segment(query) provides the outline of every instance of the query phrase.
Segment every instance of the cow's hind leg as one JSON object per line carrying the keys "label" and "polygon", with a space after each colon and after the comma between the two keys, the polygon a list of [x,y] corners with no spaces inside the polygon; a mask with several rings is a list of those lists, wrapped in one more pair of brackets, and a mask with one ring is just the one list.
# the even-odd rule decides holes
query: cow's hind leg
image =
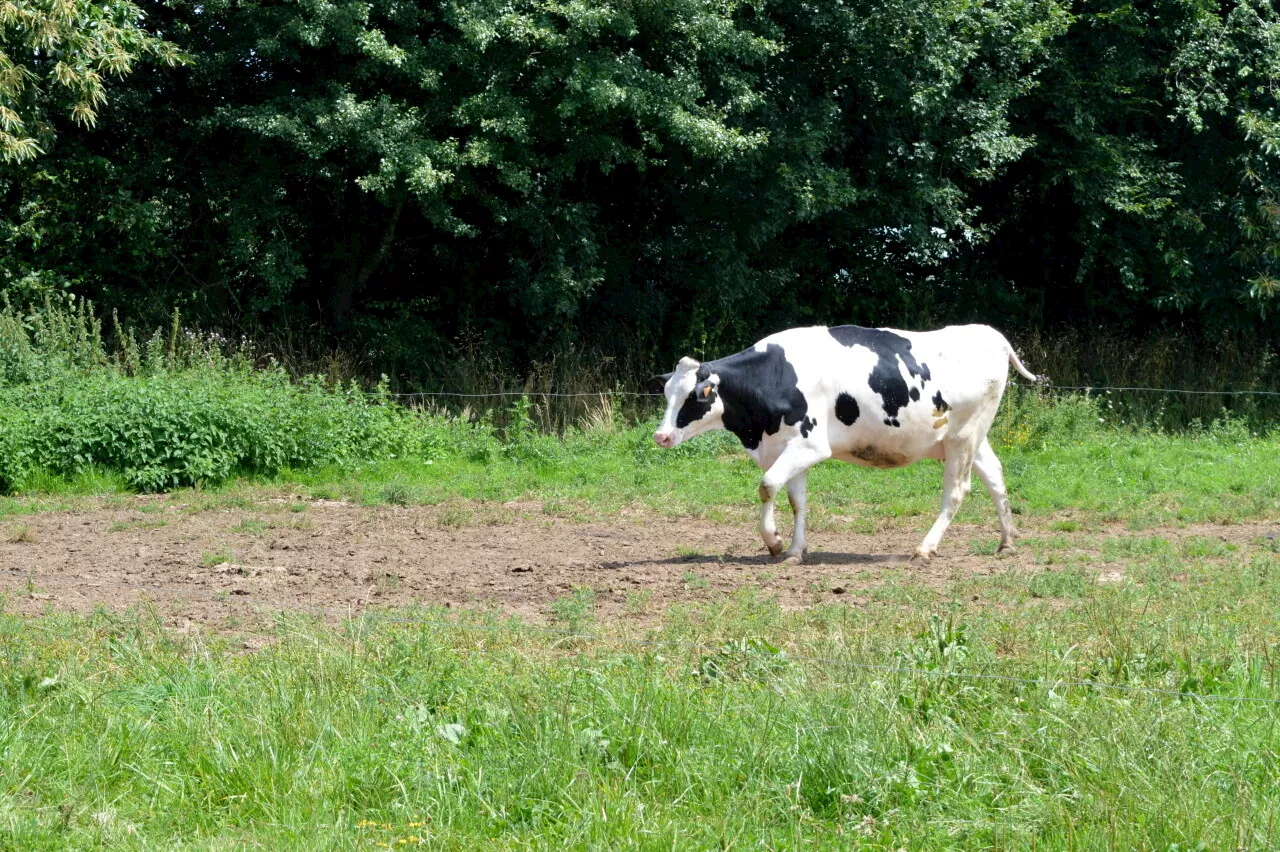
{"label": "cow's hind leg", "polygon": [[805,523],[807,499],[807,470],[798,473],[787,482],[787,489],[788,499],[793,511],[794,520],[792,544],[783,555],[784,559],[791,561],[799,561],[803,559],[805,549]]}
{"label": "cow's hind leg", "polygon": [[[774,513],[777,494],[782,487],[814,465],[829,458],[831,453],[828,447],[806,442],[795,442],[788,445],[766,472],[759,487],[759,493],[762,504],[759,531],[765,545],[771,555],[775,557],[782,555],[783,543],[777,532]],[[801,535],[800,545],[803,549],[803,499],[801,499],[801,508],[798,513],[798,529]],[[794,500],[793,494],[789,491],[789,498]],[[803,480],[800,493],[803,494]]]}
{"label": "cow's hind leg", "polygon": [[1001,463],[985,437],[978,449],[974,459],[974,468],[987,489],[997,510],[1001,534],[1000,551],[1013,551],[1016,533]]}
{"label": "cow's hind leg", "polygon": [[914,554],[916,558],[928,559],[936,554],[939,542],[971,488],[971,480],[974,452],[970,446],[947,445],[946,452],[941,513]]}

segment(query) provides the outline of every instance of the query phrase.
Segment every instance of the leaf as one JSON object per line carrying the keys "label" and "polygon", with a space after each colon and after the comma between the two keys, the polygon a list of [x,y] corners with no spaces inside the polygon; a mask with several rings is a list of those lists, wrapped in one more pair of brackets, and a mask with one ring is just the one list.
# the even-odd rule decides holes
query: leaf
{"label": "leaf", "polygon": [[442,739],[454,745],[459,745],[466,733],[466,729],[462,724],[456,723],[449,723],[440,725],[435,728],[436,735]]}

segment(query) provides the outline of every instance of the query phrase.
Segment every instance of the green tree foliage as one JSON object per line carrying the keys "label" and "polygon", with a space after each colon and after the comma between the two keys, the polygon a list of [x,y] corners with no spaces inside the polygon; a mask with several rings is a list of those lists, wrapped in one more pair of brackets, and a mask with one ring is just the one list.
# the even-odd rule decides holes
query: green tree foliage
{"label": "green tree foliage", "polygon": [[141,9],[124,0],[96,3],[85,0],[5,0],[0,3],[0,162],[6,163],[31,159],[46,151],[56,134],[51,113],[60,112],[78,126],[92,128],[106,99],[105,78],[126,76],[140,59],[150,59],[172,66],[183,59],[175,46],[143,30]]}
{"label": "green tree foliage", "polygon": [[1270,0],[1242,0],[1223,4],[1201,0],[1087,0],[1076,7],[1071,28],[1056,44],[1040,86],[1020,102],[1014,125],[1036,134],[1037,143],[1003,179],[989,186],[987,206],[1004,208],[995,240],[977,261],[987,274],[1012,283],[1016,294],[1032,304],[1035,319],[1084,323],[1111,317],[1147,325],[1155,314],[1213,327],[1264,328],[1266,312],[1274,309],[1280,229],[1277,206],[1280,99],[1280,14]]}
{"label": "green tree foliage", "polygon": [[16,292],[68,288],[152,321],[175,303],[200,321],[271,330],[319,324],[387,371],[439,379],[448,356],[471,347],[516,370],[570,347],[647,360],[683,347],[716,352],[797,321],[917,324],[976,318],[1004,325],[1117,322],[1137,331],[1191,317],[1196,327],[1269,332],[1265,312],[1274,304],[1280,237],[1277,214],[1277,12],[1267,0],[1080,0],[837,0],[700,0],[261,2],[166,0],[147,6],[148,27],[196,59],[189,67],[146,64],[117,85],[93,132],[70,133],[42,159],[0,166],[0,287]]}

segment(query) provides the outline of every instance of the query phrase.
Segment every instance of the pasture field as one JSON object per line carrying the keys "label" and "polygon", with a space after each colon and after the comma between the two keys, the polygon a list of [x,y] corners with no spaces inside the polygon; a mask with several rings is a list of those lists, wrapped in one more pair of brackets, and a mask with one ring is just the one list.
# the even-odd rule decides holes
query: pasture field
{"label": "pasture field", "polygon": [[995,514],[979,484],[929,565],[904,560],[936,513],[941,469],[934,463],[886,473],[828,463],[811,476],[812,557],[802,566],[771,564],[754,534],[756,472],[727,442],[708,437],[664,454],[648,444],[647,429],[598,424],[560,439],[516,429],[503,436],[442,427],[428,457],[295,471],[155,495],[135,495],[114,472],[30,476],[26,491],[0,504],[0,849],[725,849],[1275,849],[1280,837],[1280,442],[1229,421],[1179,436],[1109,428],[1087,400],[1047,406],[1011,399],[996,435],[1024,537],[1016,555],[995,557]]}

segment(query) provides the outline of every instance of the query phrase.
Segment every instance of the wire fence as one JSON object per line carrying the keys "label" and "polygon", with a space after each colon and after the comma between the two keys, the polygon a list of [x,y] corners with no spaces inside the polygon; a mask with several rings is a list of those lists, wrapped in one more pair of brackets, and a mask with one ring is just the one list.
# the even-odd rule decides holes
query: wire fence
{"label": "wire fence", "polygon": [[[320,606],[266,599],[246,603],[259,609],[266,608],[276,612],[326,616],[353,621],[479,633],[522,633],[606,645],[640,647],[656,650],[671,649],[715,657],[734,656],[748,657],[761,653],[750,648],[727,645],[715,646],[697,642],[629,637],[564,628],[520,623],[480,624],[394,614],[385,610],[362,608],[357,605],[340,606]],[[901,676],[1006,683],[1051,690],[1074,688],[1212,702],[1261,705],[1280,708],[1280,698],[1196,692],[1148,686],[1110,683],[1086,678],[1030,678],[1000,673],[925,668],[901,663],[870,662],[785,652],[779,660]],[[184,598],[201,597],[231,606],[231,590],[216,592],[158,584],[109,583],[113,588],[137,591],[141,599],[147,593],[171,592]]]}
{"label": "wire fence", "polygon": [[1205,396],[1239,396],[1250,395],[1274,397],[1280,397],[1280,391],[1258,390],[1254,389],[1218,390],[1179,389],[1144,387],[1133,386],[1129,387],[1121,386],[1073,386],[1049,384],[1044,386],[1048,389],[1093,392],[1145,392]]}
{"label": "wire fence", "polygon": [[[468,393],[441,391],[427,391],[394,393],[386,394],[392,398],[405,399],[453,398],[466,399],[521,398],[583,399],[596,399],[612,397],[643,398],[663,398],[663,393],[616,390],[603,390],[595,392],[561,392],[530,390],[515,391],[498,391],[483,393]],[[1204,396],[1249,396],[1280,397],[1280,391],[1253,389],[1212,390],[1131,386],[1083,385],[1060,385],[1048,383],[1038,383],[1030,387],[1050,390],[1081,391],[1088,393],[1109,392],[1142,392]]]}

